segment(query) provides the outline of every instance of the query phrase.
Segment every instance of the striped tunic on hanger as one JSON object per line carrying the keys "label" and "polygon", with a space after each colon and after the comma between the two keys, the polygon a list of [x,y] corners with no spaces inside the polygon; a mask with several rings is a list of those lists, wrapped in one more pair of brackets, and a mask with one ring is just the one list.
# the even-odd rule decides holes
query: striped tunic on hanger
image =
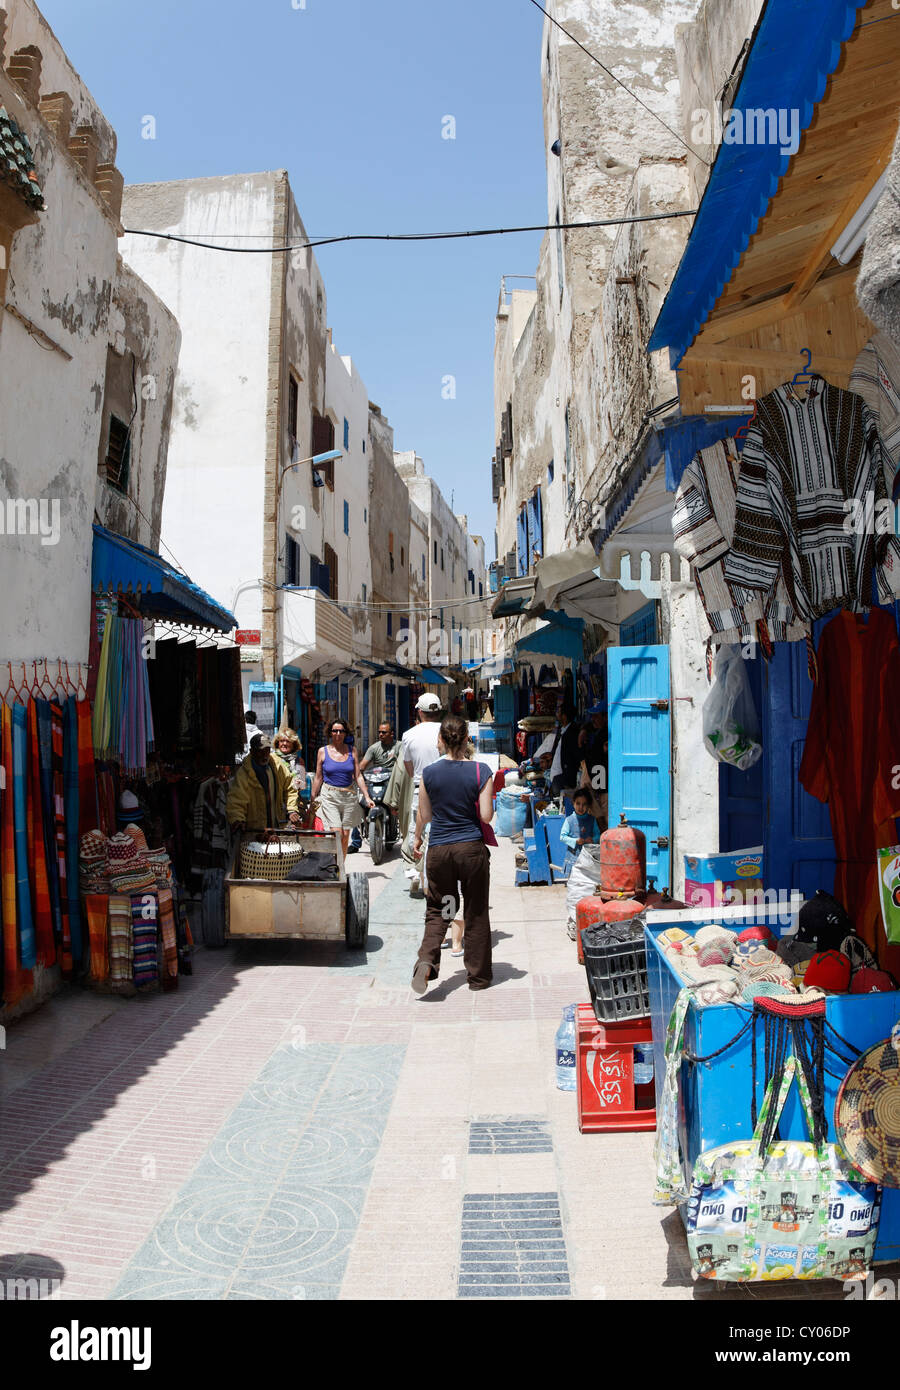
{"label": "striped tunic on hanger", "polygon": [[874,416],[859,395],[834,387],[815,375],[803,400],[788,382],[758,401],[757,422],[749,427],[741,461],[733,548],[725,559],[724,574],[729,584],[769,593],[781,568],[797,616],[809,622],[842,605],[872,602],[872,574],[877,554],[887,569],[878,568],[878,597],[887,603],[892,597],[889,573],[900,579],[900,546],[895,536],[875,535],[871,526],[861,534],[850,526],[851,513],[846,504],[855,500],[865,513],[886,496],[883,451]]}

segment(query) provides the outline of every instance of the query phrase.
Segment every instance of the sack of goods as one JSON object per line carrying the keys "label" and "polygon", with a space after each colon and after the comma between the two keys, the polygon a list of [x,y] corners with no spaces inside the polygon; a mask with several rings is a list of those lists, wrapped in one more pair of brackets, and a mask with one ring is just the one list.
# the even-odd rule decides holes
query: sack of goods
{"label": "sack of goods", "polygon": [[570,921],[575,921],[577,905],[582,899],[593,895],[596,887],[600,885],[602,877],[602,866],[600,856],[600,845],[583,845],[570,874],[567,883],[567,914]]}
{"label": "sack of goods", "polygon": [[270,841],[249,841],[242,845],[239,858],[240,877],[244,879],[260,879],[275,881],[287,879],[290,870],[302,860],[305,851],[299,842],[286,842],[280,838]]}
{"label": "sack of goods", "polygon": [[738,1282],[864,1278],[873,1259],[880,1214],[882,1188],[852,1166],[835,1144],[788,1140],[765,1143],[765,1135],[774,1133],[792,1083],[796,1079],[809,1132],[814,1133],[809,1090],[795,1057],[789,1057],[779,1083],[776,1077],[769,1083],[753,1137],[702,1152],[695,1162],[687,1216],[688,1243],[695,1271],[702,1278]]}

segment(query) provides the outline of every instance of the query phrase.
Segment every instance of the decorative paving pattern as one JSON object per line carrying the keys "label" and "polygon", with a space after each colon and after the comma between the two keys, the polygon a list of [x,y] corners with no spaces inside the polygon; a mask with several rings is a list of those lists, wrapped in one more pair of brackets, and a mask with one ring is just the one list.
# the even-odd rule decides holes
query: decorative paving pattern
{"label": "decorative paving pattern", "polygon": [[119,1299],[337,1299],[405,1051],[403,1047],[312,1044],[276,1051],[221,1129],[173,1204],[126,1269],[111,1297]]}
{"label": "decorative paving pattern", "polygon": [[468,1153],[473,1154],[551,1154],[554,1148],[546,1119],[519,1117],[515,1118],[486,1118],[470,1121]]}
{"label": "decorative paving pattern", "polygon": [[558,1194],[554,1192],[465,1194],[463,1199],[462,1238],[457,1296],[464,1298],[504,1298],[563,1297],[571,1294],[566,1248],[563,1236]]}

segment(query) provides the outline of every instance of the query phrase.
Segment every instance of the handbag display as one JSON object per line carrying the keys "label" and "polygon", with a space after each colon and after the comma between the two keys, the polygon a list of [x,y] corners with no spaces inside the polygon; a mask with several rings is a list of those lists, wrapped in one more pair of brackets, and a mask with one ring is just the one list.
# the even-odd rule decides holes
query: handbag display
{"label": "handbag display", "polygon": [[239,857],[240,878],[274,881],[286,879],[290,870],[303,859],[305,851],[299,842],[285,842],[281,836],[269,841],[248,841],[241,846]]}
{"label": "handbag display", "polygon": [[752,1139],[737,1141],[701,1153],[695,1162],[687,1213],[687,1238],[695,1272],[702,1278],[735,1282],[864,1278],[873,1260],[883,1189],[854,1168],[834,1144],[792,1140],[775,1140],[762,1150],[764,1132],[774,1133],[792,1084],[796,1079],[808,1132],[814,1133],[809,1087],[795,1057],[786,1060],[783,1076],[769,1082]]}

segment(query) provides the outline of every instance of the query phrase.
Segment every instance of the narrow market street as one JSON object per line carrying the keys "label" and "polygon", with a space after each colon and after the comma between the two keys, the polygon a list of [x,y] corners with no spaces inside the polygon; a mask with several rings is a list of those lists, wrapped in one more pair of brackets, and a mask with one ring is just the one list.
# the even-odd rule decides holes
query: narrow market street
{"label": "narrow market street", "polygon": [[64,1299],[394,1299],[425,1298],[730,1299],[843,1297],[840,1285],[694,1286],[680,1218],[651,1206],[653,1134],[579,1134],[575,1095],[555,1089],[553,1040],[563,1005],[588,998],[585,976],[561,925],[561,887],[513,888],[513,851],[505,840],[492,852],[495,985],[485,993],[469,993],[460,961],[446,959],[440,981],[418,1000],[408,988],[424,907],[409,897],[397,855],[377,869],[365,851],[353,863],[371,877],[372,911],[368,949],[350,954],[340,945],[257,943],[196,952],[194,973],[163,998],[124,1000],[71,988],[9,1032],[4,1057],[0,1274],[62,1281],[57,1296]]}

